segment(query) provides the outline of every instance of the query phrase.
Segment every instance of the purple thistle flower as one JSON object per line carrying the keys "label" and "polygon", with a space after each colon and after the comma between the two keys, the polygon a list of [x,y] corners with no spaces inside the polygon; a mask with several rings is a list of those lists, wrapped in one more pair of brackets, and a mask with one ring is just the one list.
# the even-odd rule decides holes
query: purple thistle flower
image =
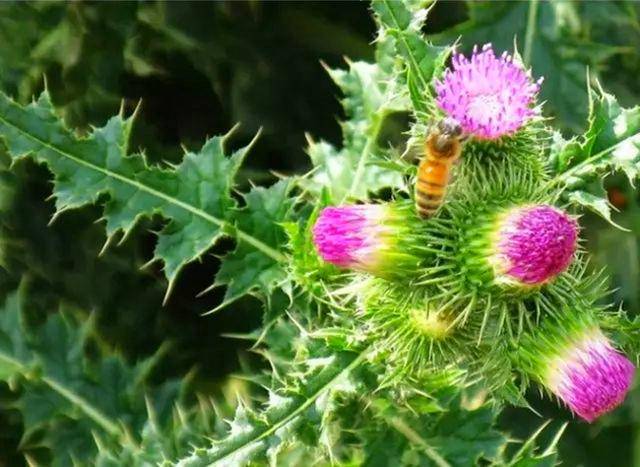
{"label": "purple thistle flower", "polygon": [[536,82],[532,82],[530,75],[520,64],[514,63],[513,57],[504,52],[499,58],[495,56],[491,44],[485,44],[480,53],[475,45],[470,60],[461,54],[454,54],[452,61],[453,68],[446,71],[441,82],[436,80],[437,102],[441,109],[459,122],[466,133],[481,139],[495,139],[515,132],[537,113],[531,106],[540,88],[542,78]]}
{"label": "purple thistle flower", "polygon": [[368,272],[382,276],[388,275],[408,260],[418,263],[414,257],[397,246],[398,241],[404,234],[403,219],[397,217],[392,205],[367,204],[363,205],[349,205],[337,207],[327,207],[322,211],[313,228],[313,238],[317,251],[324,260],[340,267]]}
{"label": "purple thistle flower", "polygon": [[382,221],[385,209],[383,205],[352,205],[354,206],[328,207],[323,209],[313,229],[314,242],[318,251],[324,260],[338,266],[353,268],[359,266],[367,268],[375,265],[377,261],[376,252],[380,251]]}
{"label": "purple thistle flower", "polygon": [[538,205],[513,208],[499,218],[498,225],[494,235],[493,249],[494,253],[490,259],[497,276],[502,282],[538,285],[547,282],[565,270],[572,261],[576,249],[578,230],[578,226],[575,220],[559,209],[546,205]]}
{"label": "purple thistle flower", "polygon": [[570,343],[559,356],[549,362],[548,372],[545,381],[546,386],[554,393],[575,413],[586,421],[591,422],[600,416],[614,409],[623,401],[632,383],[635,371],[634,365],[623,355],[616,351],[598,328],[587,332],[576,342]]}

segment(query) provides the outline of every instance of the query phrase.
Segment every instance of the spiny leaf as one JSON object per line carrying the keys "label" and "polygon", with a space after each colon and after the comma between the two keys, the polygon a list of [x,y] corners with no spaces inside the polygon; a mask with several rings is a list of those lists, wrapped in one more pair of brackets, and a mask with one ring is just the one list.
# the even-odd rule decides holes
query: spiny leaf
{"label": "spiny leaf", "polygon": [[[36,431],[45,430],[45,444],[55,451],[55,465],[64,465],[71,457],[86,458],[91,452],[77,451],[58,439],[66,436],[75,439],[75,444],[85,447],[92,444],[91,430],[96,430],[110,437],[124,435],[117,418],[123,413],[131,413],[131,399],[137,379],[136,374],[139,370],[126,368],[121,360],[108,358],[101,362],[100,366],[94,368],[84,357],[84,347],[91,325],[78,326],[72,316],[60,313],[53,315],[32,334],[24,322],[19,296],[14,294],[7,299],[4,309],[0,314],[0,373],[3,379],[23,388],[23,392],[15,407],[23,414],[25,430],[24,445],[29,446],[28,440]],[[135,420],[131,419],[127,421],[135,426]],[[69,423],[72,419],[78,423]]]}
{"label": "spiny leaf", "polygon": [[421,114],[433,112],[433,105],[430,97],[432,93],[431,81],[434,76],[440,73],[449,54],[450,48],[431,45],[422,35],[420,29],[426,17],[428,10],[420,8],[422,2],[418,2],[414,5],[410,2],[402,2],[386,0],[376,0],[372,2],[372,7],[381,25],[380,36],[389,35],[395,39],[395,47],[398,55],[402,56],[404,63],[403,74],[415,112]]}
{"label": "spiny leaf", "polygon": [[566,195],[566,199],[570,204],[589,209],[610,222],[611,222],[612,207],[606,197],[606,191],[600,186],[591,190],[599,193],[597,194],[582,190],[569,191]]}
{"label": "spiny leaf", "polygon": [[211,402],[203,400],[198,404],[192,407],[175,406],[167,421],[163,423],[154,418],[152,412],[139,433],[140,440],[130,438],[124,439],[117,445],[101,442],[100,437],[98,443],[100,447],[92,465],[97,465],[103,467],[120,467],[124,465],[134,467],[148,467],[154,465],[171,465],[171,460],[187,455],[192,446],[201,440],[203,436],[209,436],[213,433],[219,432],[223,429],[218,422],[216,408]]}
{"label": "spiny leaf", "polygon": [[266,454],[273,458],[278,452],[280,443],[292,443],[298,436],[297,427],[307,422],[317,427],[319,414],[323,412],[322,406],[343,389],[345,380],[363,361],[367,354],[366,349],[359,353],[340,353],[328,358],[320,359],[310,359],[306,362],[312,373],[303,377],[297,386],[297,393],[279,395],[273,392],[265,410],[260,413],[255,413],[248,408],[241,406],[237,410],[234,420],[230,422],[230,429],[227,438],[214,441],[210,447],[195,449],[191,455],[180,460],[175,465],[182,467],[217,466],[236,466],[245,465],[252,460]]}
{"label": "spiny leaf", "polygon": [[[423,413],[407,410],[379,399],[371,406],[378,416],[385,420],[389,427],[385,430],[370,430],[371,437],[365,438],[366,465],[382,465],[401,464],[460,467],[478,465],[479,460],[490,461],[497,460],[507,441],[506,436],[495,429],[496,411],[486,404],[472,409],[460,407],[460,399],[456,398],[436,412],[430,408]],[[395,446],[392,450],[380,449],[381,444]],[[395,440],[390,443],[382,442],[385,438]]]}
{"label": "spiny leaf", "polygon": [[453,409],[443,414],[436,423],[434,436],[427,439],[427,443],[431,444],[446,459],[453,465],[463,466],[476,464],[480,458],[492,460],[496,458],[506,441],[505,435],[497,431],[494,427],[496,414],[493,409],[485,405],[477,409],[467,411]]}
{"label": "spiny leaf", "polygon": [[22,325],[19,312],[17,295],[8,298],[5,305],[5,311],[0,314],[0,376],[3,380],[8,381],[21,374],[25,369],[24,362],[30,360],[32,356],[31,352],[26,343],[22,331],[21,333]]}
{"label": "spiny leaf", "polygon": [[342,124],[343,136],[343,149],[338,149],[327,142],[309,140],[308,154],[315,168],[309,178],[302,180],[304,186],[318,196],[323,189],[328,190],[330,202],[341,203],[348,199],[366,199],[369,193],[378,191],[383,188],[400,186],[402,182],[401,175],[378,168],[374,163],[383,160],[384,148],[380,147],[378,140],[385,118],[394,113],[408,111],[408,105],[400,96],[393,81],[378,65],[361,62],[348,62],[348,70],[326,69],[334,81],[342,90],[344,97],[341,101],[347,118]]}
{"label": "spiny leaf", "polygon": [[[216,309],[232,302],[243,295],[250,293],[259,293],[267,299],[275,286],[285,280],[286,274],[282,263],[258,249],[242,238],[238,238],[238,246],[234,251],[226,255],[216,276],[215,286],[227,285],[223,304]],[[255,187],[245,196],[246,206],[235,214],[236,226],[244,232],[253,232],[256,238],[275,249],[285,243],[286,237],[281,224],[291,218],[294,200],[288,196],[292,186],[290,180],[282,180],[268,188]]]}
{"label": "spiny leaf", "polygon": [[524,441],[519,449],[508,461],[504,460],[502,464],[514,467],[555,467],[558,463],[557,445],[563,433],[567,426],[567,423],[563,424],[556,432],[544,451],[540,452],[536,444],[539,436],[546,428],[549,422],[546,422],[527,439]]}
{"label": "spiny leaf", "polygon": [[[158,386],[149,386],[146,380],[164,350],[134,366],[127,365],[121,357],[109,353],[95,342],[95,332],[92,321],[82,321],[71,310],[49,315],[43,324],[35,327],[27,325],[28,312],[23,308],[21,294],[15,293],[9,296],[0,314],[0,380],[8,382],[14,389],[20,389],[19,397],[13,406],[22,416],[24,427],[22,449],[31,456],[34,448],[45,447],[52,452],[54,466],[79,465],[114,465],[149,466],[187,454],[190,444],[217,430],[215,411],[206,401],[189,409],[181,405],[180,395],[185,391],[184,383],[168,381]],[[86,348],[91,342],[93,351],[90,358]],[[93,460],[96,455],[99,462]]]}
{"label": "spiny leaf", "polygon": [[158,213],[170,221],[159,234],[154,259],[161,260],[171,288],[179,271],[185,264],[198,258],[225,233],[239,236],[278,262],[284,259],[282,255],[266,244],[233,226],[229,221],[229,214],[236,205],[230,194],[235,174],[251,145],[237,151],[228,158],[224,156],[224,145],[229,135],[209,139],[198,154],[189,152],[173,171],[148,166],[141,155],[127,155],[127,145],[134,117],[124,119],[120,116],[112,117],[104,127],[96,129],[86,138],[78,138],[69,131],[54,114],[48,95],[44,93],[39,100],[25,107],[20,106],[4,95],[0,95],[0,135],[4,140],[13,159],[29,156],[47,164],[54,175],[54,191],[57,213],[101,200],[106,195],[104,210],[107,234],[110,237],[121,231],[127,234],[140,217]]}
{"label": "spiny leaf", "polygon": [[[555,174],[552,183],[557,184],[564,190],[564,194],[569,202],[592,210],[611,222],[611,209],[601,184],[601,179],[613,172],[619,171],[624,173],[632,184],[640,173],[640,106],[625,109],[620,106],[614,96],[599,89],[592,91],[589,124],[587,131],[580,137],[565,141],[559,135],[555,136],[548,165]],[[588,187],[596,186],[596,192]]]}

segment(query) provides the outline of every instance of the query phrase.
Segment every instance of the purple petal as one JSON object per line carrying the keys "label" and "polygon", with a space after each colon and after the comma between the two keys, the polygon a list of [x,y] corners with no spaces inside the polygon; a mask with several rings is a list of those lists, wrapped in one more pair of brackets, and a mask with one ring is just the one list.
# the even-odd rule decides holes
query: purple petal
{"label": "purple petal", "polygon": [[341,267],[365,270],[371,270],[377,266],[379,254],[384,247],[384,233],[386,229],[383,224],[386,213],[386,206],[369,204],[370,205],[352,205],[337,207],[326,207],[321,213],[313,229],[313,238],[318,252],[324,260]]}
{"label": "purple petal", "polygon": [[544,283],[565,270],[572,261],[577,245],[578,226],[575,220],[559,209],[546,205],[540,205],[515,209],[509,213],[501,223],[497,237],[496,254],[499,273],[504,274],[521,283],[534,285]]}
{"label": "purple petal", "polygon": [[491,44],[485,44],[479,53],[476,45],[470,59],[460,54],[455,54],[452,59],[452,68],[445,72],[443,80],[435,83],[438,104],[447,114],[460,122],[465,132],[481,139],[495,139],[507,134],[512,134],[525,124],[537,112],[531,107],[540,88],[541,80],[533,83],[527,71],[513,62],[513,58],[504,52],[500,58],[495,56]]}
{"label": "purple petal", "polygon": [[586,421],[591,422],[600,416],[614,409],[623,401],[632,383],[635,371],[635,367],[626,357],[615,350],[604,335],[599,330],[588,336],[580,343],[569,349],[565,355],[557,361],[550,377],[549,385],[553,392],[575,413]]}

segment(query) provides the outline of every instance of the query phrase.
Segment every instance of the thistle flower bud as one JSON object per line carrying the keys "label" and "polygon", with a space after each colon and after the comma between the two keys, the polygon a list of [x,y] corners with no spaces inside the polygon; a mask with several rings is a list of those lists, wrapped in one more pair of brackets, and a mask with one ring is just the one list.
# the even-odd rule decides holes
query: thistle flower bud
{"label": "thistle flower bud", "polygon": [[476,214],[476,218],[480,220],[478,225],[469,229],[461,243],[460,256],[465,264],[465,271],[469,279],[479,285],[487,284],[525,289],[545,284],[553,279],[567,268],[573,259],[577,244],[578,227],[576,221],[560,209],[547,205],[521,205],[492,212],[487,209]]}
{"label": "thistle flower bud", "polygon": [[432,310],[426,307],[420,308],[413,308],[408,311],[408,315],[410,323],[419,333],[432,340],[442,340],[449,336],[453,330],[452,325],[453,319],[442,310]]}
{"label": "thistle flower bud", "polygon": [[493,239],[493,253],[489,260],[494,270],[495,277],[499,282],[532,285],[540,285],[552,279],[565,270],[571,262],[576,249],[578,229],[576,221],[564,212],[547,204],[514,208],[499,216]]}
{"label": "thistle flower bud", "polygon": [[409,224],[411,219],[407,211],[393,204],[366,204],[328,207],[322,211],[313,228],[313,238],[317,251],[324,260],[339,267],[367,272],[383,278],[397,274],[403,275],[407,270],[416,270],[420,258],[412,253],[411,245],[407,241],[411,236]]}
{"label": "thistle flower bud", "polygon": [[536,379],[554,394],[576,414],[585,420],[591,422],[612,410],[622,403],[632,383],[635,371],[634,365],[623,355],[614,349],[609,340],[595,324],[581,321],[574,316],[561,322],[556,323],[558,327],[543,326],[536,335],[523,342],[521,352],[524,356],[524,364]]}
{"label": "thistle flower bud", "polygon": [[513,57],[503,53],[499,58],[495,56],[491,44],[485,44],[479,53],[476,45],[469,60],[461,54],[454,54],[452,61],[452,68],[446,71],[442,81],[436,82],[437,102],[441,109],[459,122],[466,133],[481,139],[496,139],[515,132],[525,124],[537,111],[531,106],[539,90],[542,79],[532,83],[530,75],[523,67],[513,61]]}
{"label": "thistle flower bud", "polygon": [[451,362],[463,360],[459,331],[453,325],[458,309],[441,299],[433,299],[428,291],[419,287],[403,285],[378,278],[358,278],[353,285],[357,298],[357,307],[358,331],[367,335],[376,345],[385,367],[393,379],[401,375],[410,374],[414,377],[424,371],[433,372],[449,366]]}

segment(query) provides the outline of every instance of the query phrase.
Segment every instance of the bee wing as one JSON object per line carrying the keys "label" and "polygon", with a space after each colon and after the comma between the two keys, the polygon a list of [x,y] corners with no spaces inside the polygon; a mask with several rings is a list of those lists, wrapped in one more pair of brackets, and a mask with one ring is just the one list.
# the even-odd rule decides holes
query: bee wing
{"label": "bee wing", "polygon": [[421,160],[424,156],[424,139],[419,139],[415,137],[411,137],[407,142],[405,150],[401,155],[401,159],[411,162],[416,162]]}

